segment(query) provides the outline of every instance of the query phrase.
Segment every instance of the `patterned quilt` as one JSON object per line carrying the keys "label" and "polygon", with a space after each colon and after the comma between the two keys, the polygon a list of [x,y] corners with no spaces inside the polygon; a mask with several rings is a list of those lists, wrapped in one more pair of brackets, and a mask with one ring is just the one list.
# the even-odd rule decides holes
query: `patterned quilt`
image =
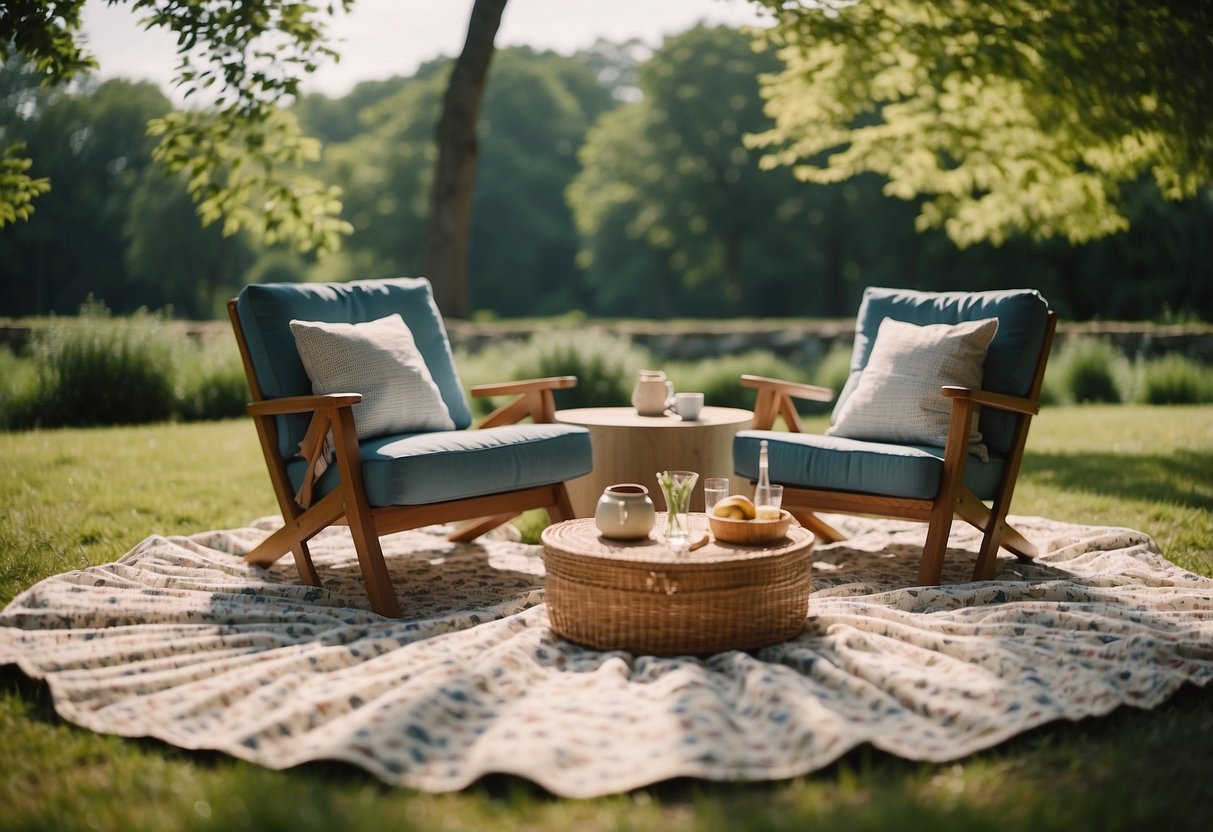
{"label": "patterned quilt", "polygon": [[274,527],[272,521],[185,537],[149,537],[115,563],[55,576],[29,588],[0,613],[0,660],[48,683],[63,718],[93,731],[159,739],[185,749],[213,749],[275,769],[321,759],[348,760],[392,784],[434,791],[460,789],[488,772],[517,774],[563,796],[595,796],[682,776],[721,780],[772,780],[811,772],[864,742],[905,759],[954,760],[1053,720],[1097,716],[1122,705],[1153,708],[1186,682],[1204,687],[1213,676],[1213,581],[1185,572],[1161,557],[1147,534],[1125,529],[1078,526],[1037,518],[1015,518],[1014,523],[1046,552],[1035,564],[1000,557],[994,581],[970,583],[977,533],[956,524],[942,587],[913,587],[924,526],[896,521],[830,517],[850,539],[814,549],[809,617],[799,638],[751,653],[665,658],[584,649],[551,633],[544,605],[542,548],[498,539],[455,545],[436,527],[385,537],[383,546],[406,617],[386,620],[369,610],[347,531],[327,530],[312,545],[323,587],[300,586],[289,555],[269,570],[246,566],[239,557]]}

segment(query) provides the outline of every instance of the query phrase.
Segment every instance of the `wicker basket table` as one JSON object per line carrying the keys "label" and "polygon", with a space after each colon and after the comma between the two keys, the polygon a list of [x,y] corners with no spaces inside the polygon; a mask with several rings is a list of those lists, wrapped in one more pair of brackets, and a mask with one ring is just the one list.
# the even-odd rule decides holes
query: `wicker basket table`
{"label": "wicker basket table", "polygon": [[[744,546],[714,541],[681,556],[654,536],[641,541],[617,541],[601,537],[592,518],[557,523],[544,530],[541,537],[544,548],[546,599],[552,630],[567,639],[591,648],[657,655],[700,655],[732,650],[751,650],[798,636],[806,622],[810,589],[810,551],[814,538],[809,531],[794,525],[785,538],[764,546]],[[663,526],[663,514],[658,514],[657,529]],[[706,518],[696,515],[701,528]]]}

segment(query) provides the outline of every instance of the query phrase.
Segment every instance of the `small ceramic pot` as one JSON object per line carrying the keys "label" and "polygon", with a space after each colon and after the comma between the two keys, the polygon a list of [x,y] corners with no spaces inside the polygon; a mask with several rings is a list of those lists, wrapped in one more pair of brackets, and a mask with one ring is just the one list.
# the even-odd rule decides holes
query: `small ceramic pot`
{"label": "small ceramic pot", "polygon": [[647,537],[653,528],[655,521],[655,510],[646,488],[640,484],[624,483],[609,486],[605,489],[596,506],[595,521],[597,528],[604,537],[625,540],[641,539]]}

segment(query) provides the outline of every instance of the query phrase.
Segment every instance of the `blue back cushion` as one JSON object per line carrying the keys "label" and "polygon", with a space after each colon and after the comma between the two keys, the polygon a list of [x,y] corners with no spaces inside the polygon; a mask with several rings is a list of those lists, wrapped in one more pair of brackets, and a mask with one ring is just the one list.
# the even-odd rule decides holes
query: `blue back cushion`
{"label": "blue back cushion", "polygon": [[[1023,397],[1029,393],[1047,329],[1048,303],[1037,291],[1021,289],[983,292],[928,292],[870,287],[866,289],[858,312],[850,375],[833,410],[836,415],[858,381],[859,374],[868,362],[880,323],[887,317],[918,325],[951,324],[994,317],[999,319],[998,330],[989,348],[983,374],[983,390]],[[1015,415],[983,407],[979,424],[985,442],[992,452],[1005,453],[1010,447],[1015,426]]]}
{"label": "blue back cushion", "polygon": [[[358,323],[375,320],[398,311],[411,331],[457,428],[467,428],[473,419],[452,356],[447,334],[427,280],[422,277],[321,284],[305,283],[255,284],[244,287],[237,299],[237,311],[261,392],[266,399],[311,394],[312,386],[300,359],[288,322],[293,319],[313,321]],[[279,418],[279,449],[285,458],[295,454],[311,417],[306,414]]]}

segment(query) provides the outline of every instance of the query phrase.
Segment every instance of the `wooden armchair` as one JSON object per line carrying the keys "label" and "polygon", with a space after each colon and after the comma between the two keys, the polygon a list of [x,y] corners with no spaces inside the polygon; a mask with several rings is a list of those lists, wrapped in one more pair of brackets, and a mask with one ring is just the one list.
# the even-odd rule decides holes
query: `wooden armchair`
{"label": "wooden armchair", "polygon": [[[850,377],[834,407],[831,430],[824,437],[804,433],[793,400],[831,401],[835,396],[829,389],[749,375],[742,376],[741,384],[757,391],[753,429],[737,433],[733,444],[735,473],[757,479],[759,444],[768,440],[770,481],[785,485],[783,505],[824,541],[838,541],[844,536],[814,514],[819,511],[884,516],[927,522],[928,530],[917,581],[924,585],[939,583],[954,515],[985,532],[973,574],[975,581],[991,578],[1000,545],[1025,560],[1037,556],[1036,547],[1006,522],[1032,416],[1038,413],[1040,390],[1056,324],[1055,316],[1039,293],[1027,290],[969,293],[937,293],[868,288],[858,314]],[[913,351],[883,363],[890,350],[881,350],[881,367],[869,369],[879,331],[887,318],[919,328],[941,324],[970,333],[980,329],[988,333],[991,317],[998,321],[978,372],[979,386],[937,385],[940,398],[943,439],[918,442],[906,435],[914,432],[919,405],[856,399],[847,411],[848,400],[858,392],[879,394],[879,381],[916,367]],[[859,416],[860,428],[840,431],[840,415]],[[881,429],[879,411],[886,405],[888,430]],[[772,430],[781,416],[788,430]],[[943,331],[935,328],[910,333]]]}
{"label": "wooden armchair", "polygon": [[[480,386],[472,394],[515,397],[470,431],[472,415],[460,384],[444,326],[425,279],[398,279],[330,284],[268,284],[248,286],[227,305],[253,399],[249,406],[284,523],[244,558],[249,563],[266,566],[291,551],[303,582],[319,586],[319,579],[308,550],[308,540],[330,524],[348,524],[373,610],[392,618],[401,614],[379,543],[379,536],[432,524],[466,522],[451,538],[468,541],[526,510],[545,507],[556,521],[575,516],[563,483],[592,470],[592,450],[586,429],[554,423],[553,390],[576,385],[571,376]],[[296,343],[292,322],[334,326],[372,322],[399,314],[428,373],[425,389],[433,389],[440,421],[450,429],[416,429],[360,438],[356,411],[365,399],[361,389],[316,394]]]}

